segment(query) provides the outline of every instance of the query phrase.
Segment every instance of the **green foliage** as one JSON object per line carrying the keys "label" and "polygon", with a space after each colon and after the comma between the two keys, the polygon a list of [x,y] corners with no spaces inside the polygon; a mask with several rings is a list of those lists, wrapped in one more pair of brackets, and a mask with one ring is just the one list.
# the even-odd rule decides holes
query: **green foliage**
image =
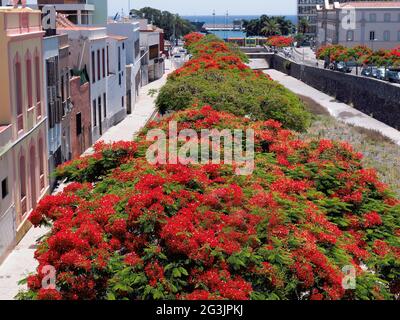
{"label": "green foliage", "polygon": [[131,14],[137,17],[146,19],[150,22],[164,30],[164,34],[166,39],[171,39],[174,35],[179,38],[191,32],[195,31],[195,26],[191,24],[191,22],[185,19],[181,18],[178,14],[174,14],[167,11],[162,11],[149,7],[145,7],[138,10],[131,10]]}

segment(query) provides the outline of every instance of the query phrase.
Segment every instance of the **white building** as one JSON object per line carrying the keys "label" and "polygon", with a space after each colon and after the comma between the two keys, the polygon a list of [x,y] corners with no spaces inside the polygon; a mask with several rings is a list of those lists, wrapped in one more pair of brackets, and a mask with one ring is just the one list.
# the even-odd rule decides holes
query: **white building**
{"label": "white building", "polygon": [[126,37],[125,43],[126,75],[126,103],[127,113],[130,114],[133,109],[138,97],[141,84],[141,66],[140,43],[139,23],[129,20],[125,21],[114,21],[108,23],[107,28],[109,35],[117,35]]}
{"label": "white building", "polygon": [[142,85],[145,85],[149,83],[162,77],[163,73],[164,75],[165,67],[164,60],[162,56],[164,48],[164,31],[161,29],[148,23],[147,19],[134,19],[139,23],[140,29],[140,48],[141,52],[140,55],[143,56],[141,63],[142,65]]}
{"label": "white building", "polygon": [[374,50],[393,48],[400,45],[400,1],[375,1],[355,2],[341,3],[325,0],[324,6],[317,6],[317,26],[318,30],[317,43],[318,46],[329,44],[340,44],[349,47],[353,47],[357,45],[364,45],[369,47]]}
{"label": "white building", "polygon": [[91,127],[92,133],[92,143],[96,142],[109,127],[109,122],[107,118],[108,113],[107,98],[107,84],[108,72],[107,63],[108,59],[107,48],[107,35],[106,28],[97,27],[72,26],[67,23],[61,23],[58,18],[58,29],[60,33],[67,33],[69,38],[70,46],[70,63],[73,70],[84,71],[88,76],[90,84],[90,94],[92,105],[91,111],[92,115]]}
{"label": "white building", "polygon": [[317,4],[321,4],[325,1],[323,0],[298,0],[297,3],[297,12],[298,20],[299,22],[302,18],[308,21],[308,26],[307,30],[303,30],[299,30],[299,32],[303,32],[305,31],[305,34],[311,36],[315,36],[316,34],[316,23],[317,15],[316,6]]}
{"label": "white building", "polygon": [[107,62],[108,76],[107,84],[108,92],[106,101],[108,108],[104,110],[108,123],[108,128],[118,123],[124,119],[127,113],[126,106],[126,96],[127,92],[126,87],[126,43],[127,38],[122,36],[109,35],[107,41],[107,52],[108,58]]}

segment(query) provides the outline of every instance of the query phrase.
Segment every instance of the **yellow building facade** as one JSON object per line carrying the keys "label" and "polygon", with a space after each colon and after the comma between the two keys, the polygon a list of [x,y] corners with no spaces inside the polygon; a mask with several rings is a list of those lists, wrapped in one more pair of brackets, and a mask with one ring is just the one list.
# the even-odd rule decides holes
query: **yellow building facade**
{"label": "yellow building facade", "polygon": [[44,33],[41,24],[41,12],[27,8],[0,7],[0,152],[0,167],[4,168],[0,176],[2,188],[0,198],[0,230],[16,229],[11,240],[10,233],[3,237],[0,232],[0,260],[13,245],[18,242],[30,227],[27,218],[38,202],[48,191],[47,135],[46,130],[46,107],[43,103],[44,99],[44,89],[42,41]]}

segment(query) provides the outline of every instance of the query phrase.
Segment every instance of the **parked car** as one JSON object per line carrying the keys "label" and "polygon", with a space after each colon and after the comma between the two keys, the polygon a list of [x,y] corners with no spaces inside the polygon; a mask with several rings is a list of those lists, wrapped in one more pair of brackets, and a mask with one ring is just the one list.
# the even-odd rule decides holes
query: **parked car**
{"label": "parked car", "polygon": [[338,62],[335,62],[331,63],[330,69],[332,70],[346,73],[350,73],[352,70],[353,69],[344,62],[342,61]]}
{"label": "parked car", "polygon": [[361,75],[368,77],[375,77],[376,75],[376,73],[377,67],[371,66],[367,66],[369,67],[364,67],[361,72]]}
{"label": "parked car", "polygon": [[376,68],[375,73],[374,71],[373,77],[380,80],[386,80],[387,78],[387,72],[388,70],[386,68],[382,67],[378,68]]}
{"label": "parked car", "polygon": [[387,80],[391,82],[398,83],[400,83],[400,70],[396,69],[389,69],[387,72]]}

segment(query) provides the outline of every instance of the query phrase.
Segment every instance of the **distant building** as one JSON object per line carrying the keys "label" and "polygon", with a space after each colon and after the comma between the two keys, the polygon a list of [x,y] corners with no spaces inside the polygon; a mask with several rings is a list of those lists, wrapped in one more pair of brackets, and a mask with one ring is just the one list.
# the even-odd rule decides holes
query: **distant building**
{"label": "distant building", "polygon": [[91,115],[90,85],[90,84],[84,72],[74,75],[70,80],[71,99],[72,109],[69,119],[70,119],[70,126],[69,124],[72,158],[77,158],[87,150],[92,144]]}
{"label": "distant building", "polygon": [[61,14],[59,19],[57,20],[59,33],[68,34],[70,47],[70,63],[75,74],[85,74],[89,78],[91,109],[91,131],[92,129],[91,141],[94,143],[111,127],[121,121],[125,117],[127,112],[126,107],[126,46],[125,42],[127,38],[123,36],[108,36],[106,27],[79,26],[75,25],[65,18],[61,19]]}
{"label": "distant building", "polygon": [[91,122],[92,136],[92,143],[96,142],[108,128],[108,122],[104,110],[107,109],[106,103],[107,101],[107,76],[108,78],[107,61],[108,57],[107,52],[107,35],[106,28],[98,27],[90,27],[69,25],[67,22],[61,25],[58,19],[58,28],[59,32],[68,34],[70,46],[70,59],[71,67],[78,73],[85,72],[89,75],[92,120]]}
{"label": "distant building", "polygon": [[126,104],[126,93],[127,95],[126,86],[126,53],[127,48],[125,43],[128,38],[123,36],[109,35],[107,41],[107,53],[108,57],[107,61],[108,77],[107,83],[108,93],[106,100],[108,108],[104,108],[104,112],[107,118],[109,128],[110,127],[120,122],[125,118],[127,113]]}
{"label": "distant building", "polygon": [[299,30],[299,32],[303,33],[309,36],[316,36],[317,28],[317,13],[316,6],[319,4],[323,4],[325,0],[298,0],[297,11],[298,21],[299,23],[302,19],[306,19],[308,22],[309,27],[305,30]]}
{"label": "distant building", "polygon": [[45,5],[54,5],[58,13],[65,14],[72,23],[79,25],[100,25],[105,26],[107,22],[108,16],[107,0],[38,0],[37,3],[40,10]]}
{"label": "distant building", "polygon": [[138,97],[141,84],[141,69],[140,40],[139,23],[131,20],[127,20],[123,21],[109,21],[107,28],[108,35],[117,35],[126,37],[125,44],[126,50],[124,51],[126,56],[126,103],[127,113],[130,114],[133,109]]}
{"label": "distant building", "polygon": [[135,19],[135,21],[139,22],[140,32],[140,47],[141,53],[139,54],[143,57],[141,61],[142,67],[142,85],[146,85],[148,83],[158,79],[162,77],[165,71],[165,65],[163,55],[165,49],[164,40],[164,31],[161,29],[153,25],[148,23],[147,19]]}
{"label": "distant building", "polygon": [[364,45],[369,47],[374,50],[382,48],[387,49],[398,46],[400,41],[400,1],[370,1],[342,3],[326,1],[323,6],[317,6],[317,23],[318,29],[317,46],[329,44],[340,44],[349,47],[353,47],[357,45]]}
{"label": "distant building", "polygon": [[0,236],[0,261],[9,251],[20,240],[31,226],[27,219],[31,211],[36,208],[38,201],[49,191],[48,174],[46,126],[46,110],[44,100],[42,44],[43,33],[41,23],[41,12],[27,8],[0,7],[0,68],[2,77],[0,91]]}

